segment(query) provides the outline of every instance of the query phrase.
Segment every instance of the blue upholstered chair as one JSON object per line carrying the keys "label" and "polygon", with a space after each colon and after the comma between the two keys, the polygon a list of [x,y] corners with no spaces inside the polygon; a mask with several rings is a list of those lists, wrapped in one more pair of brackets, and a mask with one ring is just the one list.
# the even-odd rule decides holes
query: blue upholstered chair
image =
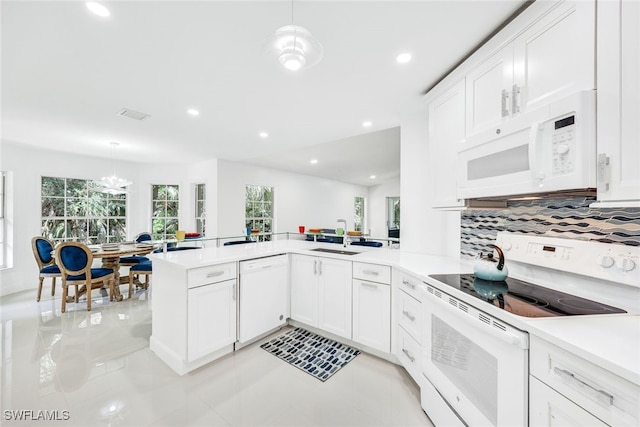
{"label": "blue upholstered chair", "polygon": [[[119,264],[122,266],[132,266],[137,264],[141,262],[146,262],[151,261],[147,257],[139,255],[123,257],[119,258]],[[148,232],[142,232],[137,235],[134,240],[135,243],[147,242],[152,240],[152,235]]]}
{"label": "blue upholstered chair", "polygon": [[358,241],[354,242],[351,242],[351,245],[356,246],[360,246],[377,247],[381,247],[384,245],[380,242],[372,241]]}
{"label": "blue upholstered chair", "polygon": [[242,244],[255,243],[254,241],[246,240],[240,240],[238,241],[229,241],[224,243],[223,246],[237,245]]}
{"label": "blue upholstered chair", "polygon": [[[134,275],[138,280],[136,284],[141,286],[145,289],[147,289],[149,284],[149,278],[152,273],[152,264],[151,260],[146,262],[141,262],[136,265],[130,267],[129,272],[129,292],[128,299],[132,298],[134,281]],[[145,283],[141,284],[139,280],[139,275],[145,275]]]}
{"label": "blue upholstered chair", "polygon": [[44,278],[52,278],[51,292],[51,296],[55,295],[56,278],[61,276],[61,272],[52,255],[53,250],[53,246],[52,242],[45,238],[40,236],[32,238],[32,250],[38,266],[39,272],[39,283],[37,293],[37,301],[40,301]]}
{"label": "blue upholstered chair", "polygon": [[55,252],[56,260],[60,268],[62,275],[62,284],[63,290],[61,312],[65,313],[68,291],[68,286],[72,285],[76,286],[76,296],[75,301],[78,302],[78,286],[84,285],[86,290],[87,306],[87,310],[91,311],[91,292],[92,288],[100,288],[108,285],[110,300],[113,300],[114,294],[114,279],[115,275],[113,270],[108,268],[91,268],[93,260],[93,256],[90,249],[84,243],[74,242],[65,242],[58,245]]}

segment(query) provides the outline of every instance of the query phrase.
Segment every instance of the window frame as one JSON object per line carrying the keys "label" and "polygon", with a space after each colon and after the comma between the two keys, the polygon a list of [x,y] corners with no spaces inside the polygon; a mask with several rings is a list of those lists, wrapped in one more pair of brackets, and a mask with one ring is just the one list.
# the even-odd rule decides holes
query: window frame
{"label": "window frame", "polygon": [[[99,192],[99,186],[89,179],[51,176],[40,176],[41,235],[55,243],[66,241],[78,241],[90,244],[100,243],[121,242],[125,241],[127,236],[127,197],[126,193],[116,195]],[[49,184],[54,187],[53,180],[59,180],[63,181],[62,194],[50,193],[45,193],[45,180],[52,180]],[[45,215],[45,209],[59,210],[52,215]],[[68,228],[75,224],[79,232],[75,233]],[[80,214],[73,214],[72,210],[78,210]],[[59,208],[63,207],[61,216]],[[45,206],[45,201],[51,204]],[[99,215],[95,212],[104,212]],[[79,191],[85,193],[80,195]]]}
{"label": "window frame", "polygon": [[[260,230],[260,233],[274,233],[275,188],[270,186],[247,184],[245,186],[245,227]],[[257,241],[268,241],[272,240],[272,235],[260,235],[255,237]],[[262,215],[248,215],[250,214],[261,213]],[[253,191],[253,196],[249,193]],[[270,213],[270,215],[264,215],[266,213]],[[264,199],[268,197],[268,200]]]}
{"label": "window frame", "polygon": [[[204,236],[206,232],[206,183],[199,183],[195,184],[194,197],[195,227],[197,232]],[[200,201],[202,204],[202,209],[200,212]]]}
{"label": "window frame", "polygon": [[[151,184],[151,233],[154,240],[176,239],[176,232],[179,228],[180,196],[180,185],[176,184]],[[159,192],[160,187],[171,188],[175,188],[175,190],[168,190],[164,192],[164,198],[154,198]],[[175,202],[175,207],[171,207],[175,212],[175,216],[170,216],[166,214],[169,208],[169,204]],[[164,211],[165,215],[156,215],[157,207],[163,203],[164,205]],[[162,227],[158,227],[158,230],[162,229],[161,233],[156,230],[156,224],[158,224],[163,221]],[[175,198],[169,198],[169,193],[173,193]]]}
{"label": "window frame", "polygon": [[[354,196],[354,231],[359,231],[363,232],[366,226],[366,197]],[[360,212],[357,211],[360,204]]]}

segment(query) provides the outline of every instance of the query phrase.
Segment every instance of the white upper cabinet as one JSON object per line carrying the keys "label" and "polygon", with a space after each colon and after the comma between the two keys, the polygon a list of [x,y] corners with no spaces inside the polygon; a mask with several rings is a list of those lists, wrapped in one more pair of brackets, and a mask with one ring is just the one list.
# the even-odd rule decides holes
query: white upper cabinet
{"label": "white upper cabinet", "polygon": [[429,159],[431,178],[434,195],[431,207],[440,208],[460,207],[464,205],[464,201],[456,198],[457,160],[458,146],[464,140],[465,132],[465,88],[464,81],[461,81],[450,89],[435,98],[429,105]]}
{"label": "white upper cabinet", "polygon": [[513,82],[513,45],[509,44],[500,50],[488,59],[484,61],[466,77],[466,96],[467,100],[466,125],[466,132],[468,136],[474,135],[486,130],[498,127],[502,121],[510,115],[509,99]]}
{"label": "white upper cabinet", "polygon": [[638,167],[640,156],[640,3],[636,0],[600,2],[598,6],[598,96],[597,104],[598,114],[597,128],[598,152],[598,202],[613,202],[621,205],[640,206],[640,167]]}
{"label": "white upper cabinet", "polygon": [[529,111],[535,110],[577,92],[595,88],[595,1],[591,0],[557,2],[550,8],[541,12],[537,9],[527,10],[522,14],[539,14],[532,17],[531,24],[516,34],[487,59],[482,61],[466,75],[467,121],[466,135],[468,140],[483,141],[490,139],[499,131],[500,124]]}

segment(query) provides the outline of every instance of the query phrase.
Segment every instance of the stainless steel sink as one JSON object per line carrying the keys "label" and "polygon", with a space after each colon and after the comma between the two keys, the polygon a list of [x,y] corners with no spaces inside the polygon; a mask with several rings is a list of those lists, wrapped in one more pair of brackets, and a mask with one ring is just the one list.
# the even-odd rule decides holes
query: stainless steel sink
{"label": "stainless steel sink", "polygon": [[322,252],[337,254],[346,255],[353,255],[358,254],[361,252],[356,252],[344,250],[337,249],[321,248],[313,248],[315,249],[311,249],[311,251],[315,251]]}

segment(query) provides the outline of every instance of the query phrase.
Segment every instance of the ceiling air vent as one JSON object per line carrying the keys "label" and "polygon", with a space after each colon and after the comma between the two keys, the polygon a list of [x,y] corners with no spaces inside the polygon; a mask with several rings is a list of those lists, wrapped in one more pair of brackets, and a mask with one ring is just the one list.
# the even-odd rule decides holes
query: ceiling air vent
{"label": "ceiling air vent", "polygon": [[144,120],[149,117],[150,117],[150,115],[136,111],[129,109],[123,108],[122,110],[117,113],[117,115],[130,118],[136,120],[140,121]]}

